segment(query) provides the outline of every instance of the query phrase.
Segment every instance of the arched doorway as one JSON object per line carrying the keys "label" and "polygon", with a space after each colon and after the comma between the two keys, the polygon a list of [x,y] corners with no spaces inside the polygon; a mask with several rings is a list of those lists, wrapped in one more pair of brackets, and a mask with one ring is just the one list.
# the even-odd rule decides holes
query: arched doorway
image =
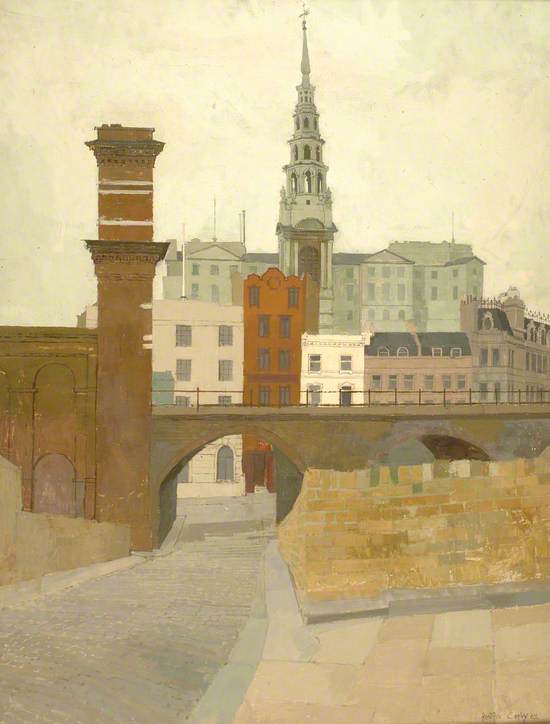
{"label": "arched doorway", "polygon": [[224,445],[218,450],[217,457],[217,481],[229,481],[233,482],[235,477],[234,464],[234,454],[232,449],[228,445]]}
{"label": "arched doorway", "polygon": [[40,458],[34,467],[33,482],[32,511],[38,513],[47,513],[74,517],[76,513],[75,486],[75,477],[73,464],[62,454],[48,454]]}
{"label": "arched doorway", "polygon": [[320,263],[318,250],[311,246],[301,247],[299,255],[298,273],[300,277],[307,273],[311,276],[314,281],[319,282],[320,278]]}

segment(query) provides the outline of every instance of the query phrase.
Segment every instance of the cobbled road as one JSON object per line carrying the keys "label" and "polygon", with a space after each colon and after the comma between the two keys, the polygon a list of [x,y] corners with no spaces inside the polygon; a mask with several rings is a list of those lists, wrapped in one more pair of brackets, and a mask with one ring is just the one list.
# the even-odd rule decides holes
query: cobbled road
{"label": "cobbled road", "polygon": [[163,723],[184,721],[217,672],[226,662],[240,631],[248,618],[256,594],[263,554],[270,531],[236,532],[207,537],[203,540],[179,544],[171,555],[151,559],[131,569],[0,610],[0,723],[26,722]]}

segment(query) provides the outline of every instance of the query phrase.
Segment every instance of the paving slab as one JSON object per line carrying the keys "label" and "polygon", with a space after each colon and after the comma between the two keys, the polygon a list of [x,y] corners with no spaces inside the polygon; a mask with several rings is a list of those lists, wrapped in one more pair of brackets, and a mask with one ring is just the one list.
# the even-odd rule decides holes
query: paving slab
{"label": "paving slab", "polygon": [[434,627],[430,647],[460,647],[473,648],[491,646],[493,642],[492,638],[491,615],[489,611],[479,610],[449,612],[436,615],[434,623]]}

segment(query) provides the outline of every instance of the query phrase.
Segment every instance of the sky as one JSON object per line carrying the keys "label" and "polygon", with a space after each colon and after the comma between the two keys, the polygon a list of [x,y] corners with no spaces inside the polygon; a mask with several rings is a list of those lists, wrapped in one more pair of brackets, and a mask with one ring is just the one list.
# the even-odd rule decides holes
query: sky
{"label": "sky", "polygon": [[[0,215],[0,324],[75,325],[76,315],[97,297],[93,266],[82,239],[97,237],[97,172],[94,157],[84,145],[101,123],[154,126],[156,138],[167,143],[155,166],[155,240],[178,238],[211,238],[213,197],[217,199],[217,237],[225,241],[239,239],[239,211],[247,209],[247,249],[275,251],[278,205],[300,73],[301,35],[299,0],[36,0],[0,0],[1,93],[0,150],[2,161]],[[334,251],[377,251],[393,240],[443,240],[451,237],[451,216],[454,210],[456,240],[473,244],[474,252],[487,262],[485,292],[491,296],[515,284],[530,307],[550,312],[548,275],[550,199],[550,2],[410,0],[309,0],[309,50],[325,151],[337,233]]]}

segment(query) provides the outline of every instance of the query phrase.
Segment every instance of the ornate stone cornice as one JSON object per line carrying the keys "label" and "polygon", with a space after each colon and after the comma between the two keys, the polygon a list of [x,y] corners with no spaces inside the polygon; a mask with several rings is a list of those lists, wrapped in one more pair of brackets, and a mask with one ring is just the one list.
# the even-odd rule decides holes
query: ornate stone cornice
{"label": "ornate stone cornice", "polygon": [[129,265],[149,265],[153,267],[164,258],[169,246],[169,242],[123,241],[86,240],[86,245],[96,266],[104,264]]}
{"label": "ornate stone cornice", "polygon": [[114,140],[96,139],[85,143],[94,153],[98,165],[126,163],[134,163],[153,167],[157,156],[163,149],[165,143],[154,140]]}

